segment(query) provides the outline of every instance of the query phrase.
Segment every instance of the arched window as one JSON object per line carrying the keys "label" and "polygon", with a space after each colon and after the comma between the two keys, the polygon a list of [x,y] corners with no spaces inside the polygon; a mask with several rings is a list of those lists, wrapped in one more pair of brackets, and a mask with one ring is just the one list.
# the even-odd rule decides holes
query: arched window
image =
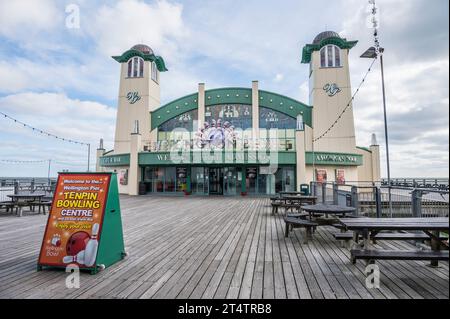
{"label": "arched window", "polygon": [[156,63],[153,61],[151,64],[151,79],[154,81],[158,83],[158,72]]}
{"label": "arched window", "polygon": [[143,77],[144,61],[142,58],[138,57],[132,57],[128,62],[128,71],[127,73],[128,77]]}
{"label": "arched window", "polygon": [[334,45],[328,45],[323,47],[320,51],[320,55],[321,67],[325,68],[330,67],[341,67],[341,63],[340,48]]}

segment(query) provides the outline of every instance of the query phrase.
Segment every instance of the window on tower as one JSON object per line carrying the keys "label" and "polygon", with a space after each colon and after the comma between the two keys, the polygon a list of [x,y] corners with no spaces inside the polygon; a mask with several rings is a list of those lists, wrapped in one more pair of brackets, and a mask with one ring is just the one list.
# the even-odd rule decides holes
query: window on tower
{"label": "window on tower", "polygon": [[128,67],[127,76],[130,77],[143,77],[144,65],[144,61],[142,58],[138,57],[132,57],[128,62]]}
{"label": "window on tower", "polygon": [[341,67],[341,63],[340,48],[334,45],[328,45],[323,47],[320,51],[320,64],[322,68]]}
{"label": "window on tower", "polygon": [[151,65],[151,77],[153,81],[158,82],[158,73],[157,66],[155,62],[152,62]]}

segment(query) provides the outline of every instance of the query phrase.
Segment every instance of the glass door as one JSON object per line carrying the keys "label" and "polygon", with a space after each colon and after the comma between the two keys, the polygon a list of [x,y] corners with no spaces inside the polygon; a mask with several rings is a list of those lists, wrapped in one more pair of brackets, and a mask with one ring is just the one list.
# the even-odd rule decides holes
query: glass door
{"label": "glass door", "polygon": [[236,195],[237,185],[237,171],[235,167],[225,167],[224,170],[223,179],[224,191],[224,195]]}
{"label": "glass door", "polygon": [[246,175],[246,185],[247,193],[251,194],[255,194],[257,191],[257,168],[255,167],[249,167],[245,169]]}
{"label": "glass door", "polygon": [[214,195],[223,195],[223,170],[222,168],[212,167],[213,168],[209,168],[209,194]]}
{"label": "glass door", "polygon": [[208,181],[209,179],[208,172],[208,168],[202,167],[192,167],[191,174],[191,183],[192,193],[197,194],[208,194],[209,192],[209,185]]}

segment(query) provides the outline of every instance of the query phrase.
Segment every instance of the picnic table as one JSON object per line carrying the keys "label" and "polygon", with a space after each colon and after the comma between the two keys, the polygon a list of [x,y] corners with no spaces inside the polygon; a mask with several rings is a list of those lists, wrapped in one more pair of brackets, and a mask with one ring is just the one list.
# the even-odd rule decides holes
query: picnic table
{"label": "picnic table", "polygon": [[33,202],[34,203],[40,203],[42,199],[46,195],[42,194],[37,194],[29,193],[25,194],[18,194],[6,195],[11,199],[12,203],[16,206],[16,213],[18,208],[18,214],[20,218],[22,215],[22,207],[25,206],[30,205],[31,209],[34,210]]}
{"label": "picnic table", "polygon": [[356,209],[352,207],[341,206],[332,204],[325,204],[321,203],[319,204],[302,206],[302,209],[310,214],[310,220],[312,217],[323,216],[327,219],[330,219],[330,215],[335,218],[333,220],[337,217],[344,217],[350,215],[354,213]]}
{"label": "picnic table", "polygon": [[[354,264],[357,259],[365,259],[371,262],[377,259],[423,260],[430,260],[432,266],[438,266],[438,260],[449,260],[448,247],[448,242],[445,237],[440,236],[440,232],[449,232],[449,217],[444,218],[360,218],[356,219],[352,218],[340,218],[339,222],[344,226],[345,230],[352,230],[354,233],[354,245],[362,247],[359,249],[351,249],[351,259]],[[422,231],[430,237],[431,245],[431,251],[420,251],[416,250],[406,251],[398,251],[374,249],[370,242],[373,238],[382,231]],[[362,235],[363,241],[359,246],[359,239]],[[441,251],[441,247],[445,247],[448,251]]]}
{"label": "picnic table", "polygon": [[290,196],[305,196],[304,193],[295,191],[281,191],[283,192],[279,192],[278,195],[279,197]]}
{"label": "picnic table", "polygon": [[297,203],[301,204],[306,203],[312,205],[316,203],[317,199],[317,197],[316,196],[296,195],[286,195],[279,198],[277,200],[285,203]]}
{"label": "picnic table", "polygon": [[278,197],[271,197],[271,202],[273,210],[273,213],[278,211],[278,207],[283,207],[287,210],[288,209],[296,209],[298,212],[302,208],[304,204],[315,204],[317,200],[317,197],[313,196],[299,195],[296,196],[292,195],[284,195],[286,196]]}

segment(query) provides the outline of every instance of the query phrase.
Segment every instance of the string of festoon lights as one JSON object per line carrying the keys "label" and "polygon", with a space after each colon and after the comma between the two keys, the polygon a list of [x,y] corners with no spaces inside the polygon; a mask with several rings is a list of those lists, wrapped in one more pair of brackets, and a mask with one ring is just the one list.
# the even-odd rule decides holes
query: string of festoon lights
{"label": "string of festoon lights", "polygon": [[20,124],[24,127],[31,129],[33,131],[46,136],[51,137],[67,142],[82,145],[89,145],[89,143],[82,142],[71,139],[61,137],[41,129],[32,126],[14,118],[5,113],[1,111],[0,112],[0,113],[3,117],[11,120],[15,122],[16,123]]}
{"label": "string of festoon lights", "polygon": [[[49,132],[42,129],[40,129],[28,124],[21,121],[1,111],[0,110],[0,115],[4,118],[8,119],[26,128],[30,129],[34,132],[42,135],[60,140],[64,142],[81,145],[87,146],[88,150],[87,160],[88,172],[90,169],[90,143],[83,142],[72,139],[65,138]],[[43,161],[47,162],[50,160],[45,160]]]}
{"label": "string of festoon lights", "polygon": [[8,160],[0,159],[0,162],[11,164],[35,164],[46,163],[49,161],[47,160]]}
{"label": "string of festoon lights", "polygon": [[336,119],[331,125],[328,129],[325,130],[322,134],[317,137],[313,139],[313,143],[316,142],[326,136],[338,123],[344,114],[352,105],[352,103],[359,92],[367,77],[371,71],[374,64],[376,60],[376,58],[374,58],[368,69],[365,74],[358,86],[356,90],[344,108]]}
{"label": "string of festoon lights", "polygon": [[0,162],[8,164],[38,164],[47,163],[49,162],[61,165],[76,166],[83,166],[86,165],[82,163],[68,162],[62,161],[49,159],[45,160],[16,160],[4,159],[0,159]]}

